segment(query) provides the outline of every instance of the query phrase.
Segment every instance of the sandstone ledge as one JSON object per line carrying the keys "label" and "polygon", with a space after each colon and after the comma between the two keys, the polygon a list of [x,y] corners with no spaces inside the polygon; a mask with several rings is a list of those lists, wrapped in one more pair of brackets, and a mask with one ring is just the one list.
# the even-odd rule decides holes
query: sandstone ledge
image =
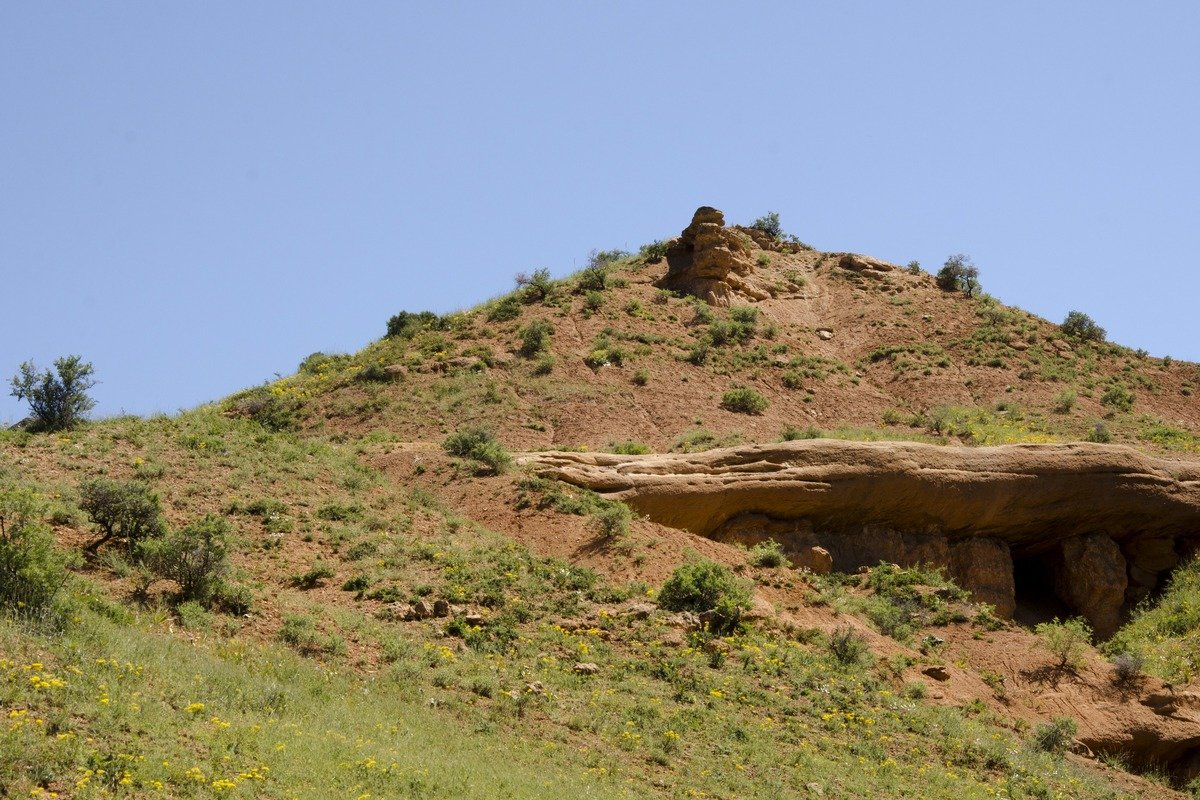
{"label": "sandstone ledge", "polygon": [[769,537],[796,551],[815,545],[829,550],[839,571],[886,561],[942,565],[980,600],[993,603],[1003,615],[1015,610],[1013,559],[1034,559],[1062,601],[1087,616],[1103,636],[1115,628],[1121,606],[1142,596],[1200,540],[1200,461],[1155,457],[1126,446],[1083,443],[1014,445],[983,448],[955,448],[909,442],[857,442],[821,439],[720,449],[702,453],[640,456],[559,452],[524,454],[517,459],[542,474],[622,500],[653,521],[714,538],[749,543]]}

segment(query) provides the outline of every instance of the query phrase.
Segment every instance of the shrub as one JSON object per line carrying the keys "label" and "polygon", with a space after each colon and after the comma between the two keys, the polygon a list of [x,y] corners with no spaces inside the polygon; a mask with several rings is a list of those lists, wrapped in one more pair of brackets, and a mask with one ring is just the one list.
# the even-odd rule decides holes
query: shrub
{"label": "shrub", "polygon": [[520,351],[523,355],[530,358],[545,351],[549,345],[550,339],[554,332],[554,327],[548,320],[536,319],[520,329],[521,346]]}
{"label": "shrub", "polygon": [[814,426],[810,425],[802,429],[788,423],[783,430],[781,437],[783,441],[795,441],[807,439],[817,439],[823,436],[824,432]]}
{"label": "shrub", "polygon": [[750,593],[748,587],[724,566],[708,560],[702,560],[678,566],[664,583],[659,593],[658,602],[662,608],[673,611],[712,612],[708,627],[714,633],[729,633],[740,627],[742,611],[750,608]]}
{"label": "shrub", "polygon": [[230,398],[225,407],[228,414],[253,420],[271,431],[292,431],[298,429],[300,422],[299,413],[303,405],[299,398],[274,392],[270,388],[262,386],[239,393]]}
{"label": "shrub", "polygon": [[653,263],[660,261],[665,257],[668,247],[668,242],[661,240],[657,240],[644,245],[640,248],[639,255],[648,262]]}
{"label": "shrub", "polygon": [[42,506],[37,496],[31,489],[0,486],[0,606],[23,616],[35,615],[50,607],[55,596],[67,579],[67,557],[55,549],[53,536],[41,520]]}
{"label": "shrub", "polygon": [[29,403],[37,430],[54,431],[69,429],[77,424],[86,413],[94,407],[94,402],[86,392],[96,384],[92,377],[94,370],[92,364],[82,362],[80,356],[72,355],[54,360],[55,373],[47,369],[40,374],[32,361],[25,362],[20,365],[18,374],[11,379],[11,394],[18,400],[25,400]]}
{"label": "shrub", "polygon": [[430,311],[412,312],[402,311],[390,318],[387,323],[386,338],[410,338],[425,330],[447,330],[449,326],[446,319]]}
{"label": "shrub", "polygon": [[604,305],[604,294],[598,291],[589,291],[585,294],[583,306],[585,311],[592,312],[598,311]]}
{"label": "shrub", "polygon": [[796,389],[801,387],[803,383],[803,376],[796,370],[789,369],[782,374],[781,381],[784,387],[790,389]]}
{"label": "shrub", "polygon": [[512,458],[490,430],[480,427],[462,429],[447,437],[443,444],[443,449],[450,455],[472,459],[497,473],[504,472],[512,463]]}
{"label": "shrub", "polygon": [[923,271],[919,261],[914,260],[907,263],[906,270],[911,274],[918,275],[922,273]]}
{"label": "shrub", "polygon": [[847,665],[861,664],[868,652],[866,640],[863,634],[848,624],[844,627],[838,629],[829,635],[828,647],[830,652],[838,663]]}
{"label": "shrub", "polygon": [[750,563],[755,566],[770,568],[777,568],[789,562],[779,543],[774,540],[768,540],[757,544],[750,550]]}
{"label": "shrub", "polygon": [[632,512],[624,503],[616,502],[608,502],[605,507],[593,515],[593,527],[602,537],[612,539],[626,536],[629,532],[629,526],[632,519]]}
{"label": "shrub", "polygon": [[1088,315],[1082,312],[1073,310],[1069,312],[1061,326],[1062,331],[1064,334],[1080,341],[1094,341],[1101,342],[1105,340],[1106,331],[1101,327]]}
{"label": "shrub", "polygon": [[1077,724],[1072,719],[1065,717],[1055,717],[1051,723],[1038,725],[1035,729],[1033,735],[1033,742],[1037,749],[1056,755],[1062,755],[1067,750],[1078,730]]}
{"label": "shrub", "polygon": [[1136,398],[1135,394],[1131,390],[1120,384],[1114,384],[1107,389],[1102,395],[1100,399],[1101,404],[1116,411],[1128,412],[1133,408]]}
{"label": "shrub", "polygon": [[1061,670],[1077,670],[1082,664],[1082,659],[1092,638],[1092,631],[1087,622],[1080,618],[1073,618],[1065,621],[1055,620],[1051,622],[1038,624],[1034,630],[1040,640],[1040,644],[1057,659],[1056,667]]}
{"label": "shrub", "polygon": [[146,545],[147,560],[153,571],[178,583],[181,600],[208,604],[216,597],[229,569],[228,555],[231,526],[224,518],[209,513],[202,519]]}
{"label": "shrub", "polygon": [[520,302],[515,296],[509,295],[498,300],[488,309],[487,316],[488,321],[497,322],[511,321],[519,317],[521,310]]}
{"label": "shrub", "polygon": [[1113,682],[1119,686],[1127,686],[1133,684],[1142,677],[1145,664],[1145,655],[1140,652],[1123,652],[1112,658],[1111,662],[1113,669]]}
{"label": "shrub", "polygon": [[749,227],[760,231],[774,239],[778,240],[783,237],[783,233],[779,213],[771,211],[765,215],[754,220]]}
{"label": "shrub", "polygon": [[165,530],[160,514],[159,498],[146,485],[136,481],[123,481],[100,478],[84,482],[80,486],[80,507],[101,530],[103,535],[97,540],[87,546],[88,551],[93,552],[106,542],[112,541],[133,552],[142,541],[161,536]]}
{"label": "shrub", "polygon": [[616,454],[636,455],[647,454],[651,452],[650,447],[643,443],[630,440],[615,442],[610,443],[609,451]]}
{"label": "shrub", "polygon": [[324,371],[341,367],[350,360],[350,356],[343,354],[329,354],[317,351],[311,354],[299,364],[298,371],[307,374],[318,374]]}
{"label": "shrub", "polygon": [[650,380],[650,372],[642,367],[635,372],[632,378],[633,383],[639,386],[647,386]]}
{"label": "shrub", "polygon": [[317,560],[310,569],[303,573],[292,576],[291,583],[295,586],[305,590],[314,588],[320,585],[326,580],[333,578],[336,574],[334,569],[325,562]]}
{"label": "shrub", "polygon": [[1112,441],[1112,436],[1103,422],[1097,422],[1089,432],[1086,438],[1087,441],[1097,443],[1108,443]]}
{"label": "shrub", "polygon": [[969,297],[974,296],[979,290],[978,269],[966,254],[957,254],[949,257],[936,276],[936,284],[945,291],[961,291]]}
{"label": "shrub", "polygon": [[542,376],[551,374],[556,363],[554,357],[549,355],[543,355],[533,365],[532,373],[537,376]]}
{"label": "shrub", "polygon": [[759,415],[769,406],[769,401],[759,393],[745,386],[735,386],[724,393],[721,404],[723,408],[732,412]]}
{"label": "shrub", "polygon": [[526,303],[532,303],[542,301],[548,298],[553,290],[553,283],[548,269],[542,268],[534,271],[531,275],[527,276],[522,273],[517,276],[516,281],[521,290],[521,299]]}
{"label": "shrub", "polygon": [[1073,407],[1077,399],[1077,393],[1071,389],[1064,389],[1056,395],[1053,408],[1055,413],[1064,414],[1069,414]]}

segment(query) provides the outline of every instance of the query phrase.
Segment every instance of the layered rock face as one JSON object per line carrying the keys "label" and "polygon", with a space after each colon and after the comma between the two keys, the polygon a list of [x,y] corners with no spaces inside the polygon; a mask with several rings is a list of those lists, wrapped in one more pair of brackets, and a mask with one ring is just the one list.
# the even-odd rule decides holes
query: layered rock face
{"label": "layered rock face", "polygon": [[726,228],[723,213],[717,209],[705,206],[696,211],[690,224],[670,245],[667,251],[668,274],[658,283],[661,287],[685,292],[698,297],[715,306],[730,306],[735,300],[749,301],[765,299],[771,295],[767,287],[756,279],[752,250],[763,246],[742,229]]}
{"label": "layered rock face", "polygon": [[1038,444],[983,448],[951,448],[917,443],[810,440],[732,448],[687,455],[624,456],[594,453],[537,453],[521,457],[538,472],[622,500],[654,521],[721,540],[752,544],[772,537],[793,553],[795,562],[812,561],[812,547],[827,551],[836,570],[849,571],[883,561],[906,565],[925,563],[944,567],[963,587],[1007,617],[1017,608],[1013,560],[1035,559],[1053,578],[1053,591],[1063,603],[1087,617],[1102,637],[1116,629],[1123,605],[1144,595],[1200,540],[1200,462],[1150,457],[1126,446],[1090,444]]}

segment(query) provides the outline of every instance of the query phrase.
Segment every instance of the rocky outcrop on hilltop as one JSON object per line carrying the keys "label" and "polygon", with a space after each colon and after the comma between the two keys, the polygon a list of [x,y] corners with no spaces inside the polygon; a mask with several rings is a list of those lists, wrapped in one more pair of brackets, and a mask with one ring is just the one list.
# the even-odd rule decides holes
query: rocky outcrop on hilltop
{"label": "rocky outcrop on hilltop", "polygon": [[668,247],[666,255],[669,273],[658,283],[661,287],[691,294],[714,306],[730,306],[735,300],[750,301],[766,299],[772,295],[765,284],[756,279],[753,249],[762,249],[752,236],[737,228],[726,228],[723,212],[705,205],[696,211],[690,224]]}
{"label": "rocky outcrop on hilltop", "polygon": [[1088,618],[1101,636],[1114,632],[1123,607],[1155,587],[1170,568],[1200,545],[1200,462],[1150,457],[1126,446],[1090,444],[1035,444],[982,448],[953,448],[919,443],[812,440],[721,449],[702,453],[629,456],[595,453],[537,453],[521,457],[539,473],[622,500],[653,521],[721,540],[752,544],[772,537],[803,562],[816,546],[830,553],[835,570],[848,571],[886,561],[904,565],[924,563],[942,566],[980,601],[992,603],[1001,615],[1011,615],[1018,601],[1018,578],[1027,573],[1065,604]]}

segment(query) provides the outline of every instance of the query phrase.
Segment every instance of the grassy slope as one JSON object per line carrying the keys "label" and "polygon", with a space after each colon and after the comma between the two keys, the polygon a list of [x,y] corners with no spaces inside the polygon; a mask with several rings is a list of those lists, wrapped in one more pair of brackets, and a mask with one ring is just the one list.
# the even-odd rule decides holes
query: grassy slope
{"label": "grassy slope", "polygon": [[[1053,414],[1048,405],[1067,383],[1091,394],[1115,380],[1142,386],[1141,406],[1108,420],[1116,437],[1138,440],[1157,417],[1175,413],[1196,372],[1193,364],[1149,365],[1119,348],[1075,348],[1072,356],[1040,356],[1044,369],[1075,369],[1074,378],[1020,384],[1020,410],[973,401],[1001,395],[1018,370],[1039,366],[1018,349],[1005,367],[966,364],[1002,346],[992,333],[972,339],[967,329],[1018,331],[1033,344],[1055,341],[1052,326],[987,304],[966,307],[909,275],[895,292],[860,287],[803,254],[771,268],[802,271],[836,309],[855,299],[873,317],[927,344],[886,354],[843,329],[827,348],[785,307],[764,303],[754,338],[712,349],[700,366],[679,360],[713,324],[682,300],[657,296],[647,282],[653,267],[627,262],[623,286],[607,289],[593,312],[564,284],[547,304],[520,305],[516,321],[486,322],[487,307],[444,330],[384,341],[271,386],[277,409],[299,417],[304,436],[276,432],[207,407],[172,418],[108,420],[62,436],[0,433],[0,472],[42,488],[61,543],[76,548],[92,536],[73,503],[78,481],[97,474],[142,478],[160,493],[172,524],[212,511],[228,515],[238,528],[238,578],[256,594],[256,612],[244,620],[171,607],[168,586],[157,586],[147,607],[134,610],[129,566],[113,556],[89,566],[68,593],[67,624],[58,633],[6,623],[0,633],[6,730],[0,730],[4,785],[12,796],[29,796],[41,785],[64,796],[240,794],[244,796],[447,796],[502,781],[513,797],[570,796],[767,797],[795,795],[817,782],[829,796],[989,797],[1005,789],[1010,796],[1121,797],[1097,775],[1024,745],[1011,726],[981,707],[947,708],[924,704],[894,658],[841,664],[819,632],[760,630],[725,642],[686,641],[661,612],[642,620],[622,613],[648,587],[615,585],[586,571],[543,560],[441,505],[435,492],[471,482],[470,474],[430,453],[425,491],[367,466],[405,442],[435,442],[464,423],[490,423],[511,446],[604,446],[635,437],[663,450],[683,435],[702,448],[717,439],[774,439],[785,424],[846,424],[848,436],[934,436],[938,427],[976,442],[1079,435],[1105,410],[1085,396],[1070,414]],[[534,316],[554,323],[551,374],[535,376],[536,357],[481,371],[447,363],[464,350],[502,352]],[[446,638],[444,622],[402,622],[388,616],[389,600],[444,597],[486,615],[486,625]],[[735,382],[759,388],[773,403],[761,418],[720,410],[721,393]],[[401,385],[358,379],[363,367],[395,363],[409,367]],[[1177,413],[1165,445],[1193,448],[1195,419]],[[332,565],[336,578],[307,591],[290,580],[320,564]],[[626,349],[623,365],[589,368],[582,361],[598,349]],[[924,331],[921,313],[944,314],[942,334]],[[127,771],[133,788],[106,787],[104,779]],[[577,660],[597,663],[597,675],[575,674]],[[342,592],[340,582],[357,576],[368,588]],[[28,680],[36,674],[62,678],[62,687]],[[781,386],[788,372],[799,373],[800,389]],[[942,387],[918,404],[920,386]],[[879,429],[886,411],[903,423]],[[283,640],[307,659],[274,649]],[[966,399],[959,411],[934,411]]]}

